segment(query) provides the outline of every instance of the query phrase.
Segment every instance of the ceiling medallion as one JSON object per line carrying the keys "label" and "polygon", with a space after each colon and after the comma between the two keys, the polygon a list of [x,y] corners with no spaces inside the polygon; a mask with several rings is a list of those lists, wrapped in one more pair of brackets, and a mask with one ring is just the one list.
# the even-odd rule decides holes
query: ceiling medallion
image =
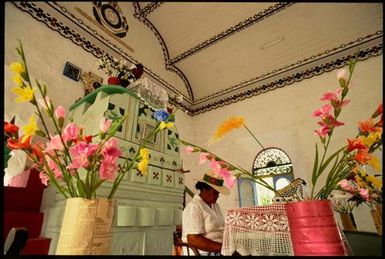
{"label": "ceiling medallion", "polygon": [[123,39],[127,34],[129,27],[126,19],[123,15],[121,10],[116,1],[104,2],[95,1],[93,4],[93,13],[96,20],[102,25],[111,31],[115,35]]}

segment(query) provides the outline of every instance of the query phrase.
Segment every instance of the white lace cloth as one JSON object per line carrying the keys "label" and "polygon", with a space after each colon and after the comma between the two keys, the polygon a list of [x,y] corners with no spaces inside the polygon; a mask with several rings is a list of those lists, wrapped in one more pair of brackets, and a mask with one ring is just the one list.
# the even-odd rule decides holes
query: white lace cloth
{"label": "white lace cloth", "polygon": [[166,91],[166,90],[155,84],[147,78],[143,77],[129,84],[127,88],[133,91],[149,106],[155,109],[160,109],[165,108],[168,101],[168,95]]}
{"label": "white lace cloth", "polygon": [[240,208],[228,209],[225,220],[225,227],[221,254],[230,256],[236,251],[242,255],[249,255],[258,256],[262,255],[273,256],[294,255],[292,245],[288,223],[284,204],[271,204],[273,205]]}

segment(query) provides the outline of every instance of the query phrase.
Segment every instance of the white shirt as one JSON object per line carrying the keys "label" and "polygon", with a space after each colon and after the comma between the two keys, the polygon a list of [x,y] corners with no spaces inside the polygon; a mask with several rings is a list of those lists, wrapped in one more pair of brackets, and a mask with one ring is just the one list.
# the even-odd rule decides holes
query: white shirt
{"label": "white shirt", "polygon": [[203,234],[203,236],[214,241],[222,243],[223,241],[224,222],[224,218],[219,205],[215,203],[210,206],[202,200],[202,199],[199,195],[195,194],[191,202],[187,205],[183,211],[182,216],[182,241],[187,242],[187,234]]}

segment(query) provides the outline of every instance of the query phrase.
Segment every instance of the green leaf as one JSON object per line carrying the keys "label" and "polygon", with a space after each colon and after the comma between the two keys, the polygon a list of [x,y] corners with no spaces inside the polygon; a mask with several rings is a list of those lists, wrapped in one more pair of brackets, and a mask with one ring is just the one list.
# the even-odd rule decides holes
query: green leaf
{"label": "green leaf", "polygon": [[338,154],[333,165],[327,177],[326,184],[327,185],[329,181],[331,181],[332,180],[334,175],[336,171],[336,167],[338,163],[339,165],[338,160],[339,157]]}
{"label": "green leaf", "polygon": [[85,186],[83,181],[79,178],[77,181],[77,187],[79,191],[79,196],[82,197],[86,198],[87,196],[87,194],[85,190]]}
{"label": "green leaf", "polygon": [[94,193],[105,180],[102,180],[100,181],[96,184],[95,185],[91,190],[91,194]]}
{"label": "green leaf", "polygon": [[325,162],[325,163],[320,166],[320,169],[318,173],[318,175],[319,177],[322,173],[333,159],[334,159],[334,157],[338,155],[345,147],[343,147],[341,148],[331,155]]}
{"label": "green leaf", "polygon": [[43,131],[39,130],[38,129],[35,133],[40,136],[43,137],[47,137],[47,136]]}
{"label": "green leaf", "polygon": [[316,153],[315,151],[315,156],[313,168],[312,173],[312,184],[314,187],[316,182],[317,178],[318,173],[317,175],[318,161],[318,148],[316,143],[315,147]]}

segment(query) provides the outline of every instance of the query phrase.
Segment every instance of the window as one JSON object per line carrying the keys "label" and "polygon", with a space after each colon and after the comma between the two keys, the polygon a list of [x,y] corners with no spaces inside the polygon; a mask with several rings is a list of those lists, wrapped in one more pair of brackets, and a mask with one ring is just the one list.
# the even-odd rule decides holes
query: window
{"label": "window", "polygon": [[[277,190],[282,189],[294,180],[292,164],[290,158],[281,148],[271,147],[262,150],[257,154],[252,167],[252,173],[265,178],[263,179]],[[274,192],[246,178],[238,178],[238,184],[240,207],[245,207],[259,205],[267,205],[272,203],[272,199],[275,195]]]}

